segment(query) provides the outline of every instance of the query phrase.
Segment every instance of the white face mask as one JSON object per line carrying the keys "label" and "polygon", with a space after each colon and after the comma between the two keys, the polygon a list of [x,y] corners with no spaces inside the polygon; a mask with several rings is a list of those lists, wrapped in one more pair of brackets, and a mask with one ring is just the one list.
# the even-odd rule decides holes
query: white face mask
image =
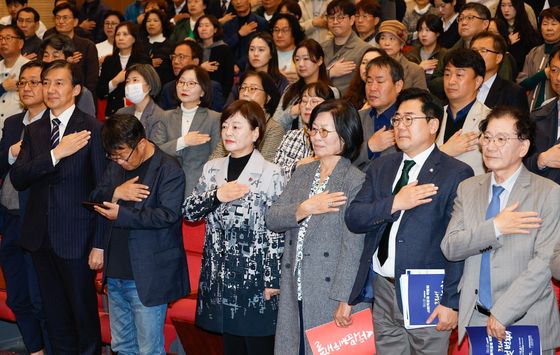
{"label": "white face mask", "polygon": [[130,83],[132,84],[127,84],[125,87],[125,94],[126,98],[135,104],[139,103],[144,99],[147,94],[147,93],[143,91],[143,84],[141,83]]}

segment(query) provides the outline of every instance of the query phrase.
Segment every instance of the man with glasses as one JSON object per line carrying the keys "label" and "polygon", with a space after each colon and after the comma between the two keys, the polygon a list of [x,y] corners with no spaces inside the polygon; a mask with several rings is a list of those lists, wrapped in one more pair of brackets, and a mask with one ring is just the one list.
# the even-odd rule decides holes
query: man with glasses
{"label": "man with glasses", "polygon": [[30,60],[21,55],[21,51],[23,47],[25,37],[22,31],[17,27],[12,25],[8,25],[0,30],[0,55],[3,59],[0,62],[0,102],[1,106],[0,115],[0,128],[2,128],[6,118],[20,112],[23,110],[20,104],[20,99],[17,90],[17,83],[21,67]]}
{"label": "man with glasses", "polygon": [[185,252],[183,247],[181,207],[185,188],[185,174],[176,159],[168,155],[147,139],[143,124],[132,114],[115,114],[106,121],[101,133],[107,156],[111,161],[103,178],[91,195],[94,202],[103,203],[103,207],[95,206],[95,210],[110,222],[105,234],[107,260],[104,275],[107,285],[110,313],[111,350],[120,354],[140,354],[165,355],[163,328],[168,304],[190,293]]}
{"label": "man with glasses", "polygon": [[101,350],[97,297],[94,281],[95,271],[102,268],[104,259],[103,246],[104,219],[82,207],[82,202],[89,200],[89,194],[101,180],[106,164],[100,136],[101,124],[93,117],[76,108],[75,99],[81,88],[69,62],[60,60],[48,64],[41,74],[43,95],[48,110],[41,119],[25,128],[23,139],[18,157],[10,172],[12,185],[19,191],[30,191],[22,221],[20,244],[30,251],[37,274],[49,339],[55,354],[66,353],[99,354]]}
{"label": "man with glasses", "polygon": [[26,7],[18,11],[16,18],[16,24],[19,29],[21,29],[25,36],[24,45],[21,51],[22,55],[31,60],[36,60],[42,41],[36,34],[40,21],[40,15],[34,8]]}
{"label": "man with glasses", "polygon": [[490,109],[476,99],[478,91],[484,79],[485,71],[485,65],[481,55],[470,49],[459,48],[449,52],[446,56],[444,62],[445,67],[444,82],[444,89],[449,103],[444,109],[444,115],[436,142],[441,151],[470,165],[474,171],[476,175],[483,174],[485,170],[478,144],[478,125],[489,113]]}
{"label": "man with glasses", "polygon": [[362,40],[374,47],[378,47],[375,37],[377,27],[380,22],[381,14],[381,8],[377,1],[373,0],[363,0],[356,4],[355,26],[357,33]]}
{"label": "man with glasses", "polygon": [[518,85],[511,81],[502,79],[498,75],[498,71],[507,51],[507,45],[504,39],[499,35],[485,31],[476,35],[471,41],[470,48],[481,55],[485,63],[485,70],[484,81],[479,90],[477,96],[477,100],[490,108],[505,105],[514,106],[526,111],[528,111],[527,97],[523,89]]}
{"label": "man with glasses", "polygon": [[[368,169],[364,185],[346,211],[346,223],[351,232],[367,234],[356,280],[350,298],[350,305],[365,301],[371,302],[374,294],[373,317],[375,327],[376,349],[379,354],[447,354],[450,333],[457,326],[457,311],[459,304],[459,293],[457,289],[463,268],[462,262],[449,262],[443,255],[439,245],[445,233],[451,214],[457,187],[461,181],[473,175],[472,169],[467,165],[441,152],[434,143],[444,111],[437,99],[427,91],[415,88],[405,89],[399,96],[397,113],[392,118],[396,144],[401,151],[381,157]],[[407,269],[445,269],[442,298],[426,321],[426,327],[415,329],[406,329],[403,321],[400,279]]]}
{"label": "man with glasses", "polygon": [[379,157],[384,154],[394,152],[395,138],[391,123],[391,119],[394,115],[397,109],[397,97],[402,90],[404,85],[404,72],[402,66],[395,60],[388,56],[380,56],[372,60],[367,64],[366,71],[366,78],[365,91],[367,102],[370,107],[359,111],[359,114],[363,129],[364,138],[359,157],[352,163],[363,171],[366,171],[372,160]]}
{"label": "man with glasses", "polygon": [[[18,25],[15,21],[17,18],[17,13],[22,9],[28,6],[28,0],[5,0],[6,5],[9,14],[1,18],[0,19],[0,25]],[[46,26],[42,21],[38,20],[39,26],[36,32],[37,36],[41,39],[43,39],[44,35],[47,30]]]}
{"label": "man with glasses", "polygon": [[349,0],[332,0],[327,7],[327,27],[334,37],[321,44],[325,55],[325,64],[333,85],[338,88],[342,96],[346,91],[352,78],[354,71],[358,69],[363,53],[370,46],[360,38],[353,30],[355,20],[356,6]]}
{"label": "man with glasses", "polygon": [[25,209],[24,202],[26,195],[25,191],[19,194],[14,188],[9,178],[10,170],[20,153],[23,131],[26,126],[42,118],[46,108],[44,103],[41,80],[42,64],[36,60],[22,66],[17,84],[19,96],[27,110],[7,118],[4,125],[2,138],[0,142],[0,175],[3,181],[0,191],[0,214],[2,221],[0,231],[2,235],[2,241],[0,245],[0,261],[6,282],[7,304],[14,314],[27,351],[32,355],[41,354],[47,346],[43,332],[44,326],[41,301],[35,268],[32,263],[30,254],[19,245],[21,221],[20,217]]}
{"label": "man with glasses", "polygon": [[527,113],[514,108],[497,107],[480,123],[482,153],[485,164],[491,172],[468,179],[459,185],[451,221],[440,247],[448,260],[464,263],[459,306],[459,343],[463,340],[466,326],[485,326],[488,335],[501,340],[506,339],[506,327],[514,325],[538,325],[542,354],[553,355],[556,347],[560,346],[560,320],[557,302],[552,288],[550,264],[555,246],[560,240],[560,187],[553,182],[530,172],[523,166],[522,159],[530,151],[535,127]]}

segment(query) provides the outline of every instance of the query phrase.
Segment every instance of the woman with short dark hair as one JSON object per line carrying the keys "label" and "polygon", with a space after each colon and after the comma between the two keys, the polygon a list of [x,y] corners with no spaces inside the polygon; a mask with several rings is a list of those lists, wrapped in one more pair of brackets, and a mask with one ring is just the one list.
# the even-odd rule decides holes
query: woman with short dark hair
{"label": "woman with short dark hair", "polygon": [[422,46],[415,47],[406,55],[409,60],[419,65],[424,69],[426,80],[429,82],[434,71],[443,60],[448,50],[440,46],[439,41],[440,37],[443,33],[443,23],[440,17],[433,14],[426,14],[419,18],[417,25],[418,40]]}
{"label": "woman with short dark hair", "polygon": [[356,277],[364,244],[364,234],[352,234],[343,222],[347,204],[355,197],[364,180],[364,174],[350,163],[358,156],[363,139],[361,123],[356,109],[344,100],[330,100],[322,103],[314,109],[309,122],[309,135],[317,160],[297,168],[280,197],[268,210],[266,216],[267,226],[274,231],[285,234],[285,243],[282,264],[281,294],[275,345],[276,354],[312,354],[311,347],[304,334],[306,330],[334,320],[337,326],[346,328],[351,322],[351,313],[366,308],[366,303],[353,308],[348,304],[354,281]]}
{"label": "woman with short dark hair", "polygon": [[167,18],[164,12],[160,10],[155,9],[146,12],[140,30],[144,48],[151,59],[152,63],[158,74],[163,85],[173,80],[173,76],[170,58],[172,51],[172,44],[169,38],[170,34],[170,30]]}
{"label": "woman with short dark hair", "polygon": [[264,216],[267,210],[280,194],[284,186],[284,178],[278,166],[266,161],[256,148],[264,132],[265,116],[261,107],[254,102],[239,100],[225,108],[220,119],[222,142],[231,155],[210,161],[205,164],[201,178],[192,193],[185,201],[182,214],[188,221],[206,220],[206,235],[203,252],[195,320],[196,325],[206,330],[224,334],[224,354],[273,354],[280,278],[280,260],[284,243],[282,235],[270,231],[265,224]]}

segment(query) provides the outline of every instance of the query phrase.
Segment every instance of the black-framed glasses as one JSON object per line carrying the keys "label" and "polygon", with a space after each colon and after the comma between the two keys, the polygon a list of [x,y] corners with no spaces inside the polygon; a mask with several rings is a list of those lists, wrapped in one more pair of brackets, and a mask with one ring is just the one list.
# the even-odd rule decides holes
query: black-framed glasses
{"label": "black-framed glasses", "polygon": [[397,127],[402,123],[407,127],[411,126],[414,120],[421,119],[425,119],[428,121],[434,117],[428,116],[421,116],[403,115],[395,114],[391,119],[391,123],[393,127]]}
{"label": "black-framed glasses", "polygon": [[340,15],[329,15],[327,16],[327,20],[331,22],[341,22],[346,18],[350,16],[348,15],[344,15],[338,14]]}
{"label": "black-framed glasses", "polygon": [[0,42],[5,41],[9,42],[10,41],[16,39],[22,39],[18,36],[6,35],[4,36],[0,36]]}
{"label": "black-framed glasses", "polygon": [[466,22],[464,21],[468,22],[472,21],[474,19],[485,20],[487,20],[483,18],[478,16],[472,15],[466,15],[464,16],[460,16],[457,18],[457,22],[459,23]]}
{"label": "black-framed glasses", "polygon": [[322,138],[326,138],[327,137],[329,133],[333,133],[337,131],[333,131],[322,128],[311,128],[307,130],[307,131],[310,137],[312,137],[316,135],[318,133]]}
{"label": "black-framed glasses", "polygon": [[501,54],[500,52],[483,47],[481,48],[475,48],[471,47],[472,50],[479,53],[480,54],[485,54],[489,52],[492,53],[497,54]]}
{"label": "black-framed glasses", "polygon": [[492,141],[498,147],[502,147],[506,145],[506,143],[510,140],[520,140],[520,138],[516,137],[509,137],[503,134],[497,134],[496,136],[492,136],[488,134],[483,134],[479,136],[479,141],[482,146],[486,146],[490,144]]}
{"label": "black-framed glasses", "polygon": [[139,143],[139,141],[135,143],[131,151],[127,157],[128,158],[124,159],[117,155],[111,155],[108,153],[106,153],[106,158],[115,162],[118,162],[119,160],[125,163],[128,163],[132,155],[137,147]]}
{"label": "black-framed glasses", "polygon": [[21,80],[17,82],[16,85],[18,89],[22,89],[25,88],[26,85],[29,85],[30,88],[35,88],[43,83],[39,79],[39,81],[30,80],[28,81],[24,80]]}

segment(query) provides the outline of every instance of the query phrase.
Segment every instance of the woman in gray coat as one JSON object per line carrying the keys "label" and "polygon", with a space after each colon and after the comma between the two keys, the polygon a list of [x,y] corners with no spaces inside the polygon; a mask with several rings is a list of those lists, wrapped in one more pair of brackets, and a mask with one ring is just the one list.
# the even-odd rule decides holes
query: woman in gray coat
{"label": "woman in gray coat", "polygon": [[[275,232],[285,232],[285,246],[282,262],[282,275],[280,285],[280,301],[275,346],[275,354],[299,354],[312,354],[310,346],[304,335],[304,331],[334,320],[340,328],[351,324],[352,306],[347,304],[357,272],[364,241],[364,234],[357,235],[349,232],[344,222],[344,214],[347,205],[360,190],[365,175],[351,164],[351,160],[357,157],[363,140],[363,135],[358,113],[351,104],[343,100],[330,100],[322,103],[314,109],[309,122],[309,133],[317,161],[298,167],[279,199],[271,206],[266,215],[267,227]],[[364,305],[356,307],[353,311],[365,309]]]}

